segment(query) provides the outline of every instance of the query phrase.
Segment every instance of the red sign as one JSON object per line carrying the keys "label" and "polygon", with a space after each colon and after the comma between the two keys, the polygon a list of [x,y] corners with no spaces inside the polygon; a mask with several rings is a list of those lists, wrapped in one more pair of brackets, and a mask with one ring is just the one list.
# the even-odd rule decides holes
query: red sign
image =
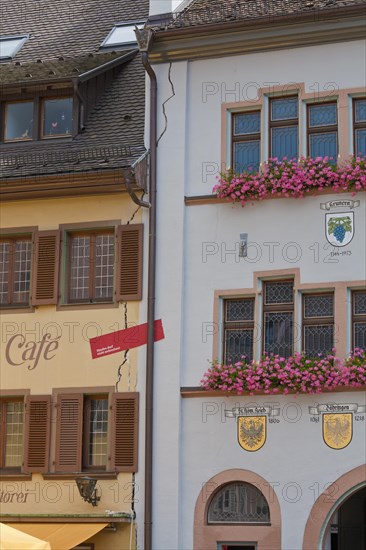
{"label": "red sign", "polygon": [[[90,345],[93,359],[105,356],[141,346],[147,343],[148,324],[145,323],[122,330],[117,331],[90,339]],[[156,342],[165,338],[161,319],[154,322],[154,341]]]}

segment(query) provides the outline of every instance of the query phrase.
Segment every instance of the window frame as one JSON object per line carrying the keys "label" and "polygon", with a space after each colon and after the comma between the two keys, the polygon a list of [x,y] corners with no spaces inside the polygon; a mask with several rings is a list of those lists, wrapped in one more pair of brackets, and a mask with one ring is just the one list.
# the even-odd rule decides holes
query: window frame
{"label": "window frame", "polygon": [[364,121],[357,122],[356,119],[356,103],[359,101],[366,101],[366,96],[364,97],[353,97],[352,100],[352,114],[353,136],[353,152],[356,157],[359,153],[356,149],[357,145],[357,130],[361,129],[366,131],[366,120]]}
{"label": "window frame", "polygon": [[[286,96],[272,96],[268,97],[268,148],[269,158],[272,158],[272,132],[273,128],[293,126],[297,126],[298,130],[297,135],[297,149],[298,153],[297,158],[299,155],[299,131],[300,111],[299,98],[298,94],[293,94]],[[292,99],[297,98],[297,118],[293,119],[278,120],[272,121],[272,105],[273,101],[281,99]],[[292,160],[287,156],[286,156],[288,160]]]}
{"label": "window frame", "polygon": [[[110,417],[111,411],[111,399],[110,392],[104,393],[83,394],[83,415],[82,438],[82,459],[81,461],[82,471],[90,471],[95,472],[100,471],[104,472],[107,470],[108,456],[110,453],[111,437],[110,433],[111,429],[111,421]],[[89,449],[91,432],[90,431],[90,423],[91,401],[99,399],[107,399],[107,409],[108,413],[107,422],[107,461],[106,465],[95,465],[89,463]]]}
{"label": "window frame", "polygon": [[9,56],[0,57],[0,63],[3,62],[7,62],[10,60],[14,59],[16,55],[28,40],[29,38],[29,33],[23,33],[25,34],[21,34],[12,36],[0,36],[0,43],[3,41],[7,41],[17,39],[21,39],[21,41],[16,47],[13,51],[13,55]]}
{"label": "window frame", "polygon": [[[253,332],[252,355],[251,362],[254,356],[254,346],[255,316],[256,300],[254,295],[246,295],[242,296],[228,298],[222,297],[222,336],[221,340],[222,350],[221,356],[224,363],[228,364],[226,361],[227,353],[226,351],[227,347],[226,332],[231,329],[242,330],[252,330]],[[253,301],[253,320],[227,321],[226,317],[227,313],[227,303],[231,301],[243,301],[247,300]]]}
{"label": "window frame", "polygon": [[[21,473],[23,467],[24,461],[25,448],[26,430],[26,421],[25,417],[26,413],[25,408],[25,395],[17,396],[12,396],[0,395],[1,419],[0,427],[1,425],[0,436],[0,474],[16,474]],[[23,430],[22,455],[22,463],[18,466],[5,466],[6,454],[6,405],[9,403],[23,403]]]}
{"label": "window frame", "polygon": [[[265,320],[266,316],[266,313],[292,313],[292,327],[291,356],[294,352],[294,334],[295,312],[295,306],[296,302],[295,297],[295,282],[293,278],[287,278],[285,279],[270,279],[262,280],[262,294],[263,298],[262,303],[262,318],[261,341],[261,348],[262,354],[266,353],[265,344],[266,346],[265,338],[266,324]],[[287,283],[285,282],[292,283],[293,287],[293,294],[292,303],[288,302],[272,304],[266,304],[265,296],[266,294],[266,285],[273,283]]]}
{"label": "window frame", "polygon": [[[8,287],[8,295],[10,295],[10,301],[4,303],[0,303],[0,311],[7,309],[11,310],[16,309],[22,309],[26,308],[30,310],[31,306],[32,278],[34,265],[34,235],[36,228],[24,228],[14,229],[1,231],[0,236],[0,242],[7,241],[11,242],[12,251],[10,252],[11,264],[11,269],[9,266]],[[29,272],[30,276],[29,285],[29,292],[28,301],[26,302],[13,303],[12,298],[14,291],[14,273],[15,251],[15,243],[20,240],[26,241],[31,243],[31,249],[30,268]]]}
{"label": "window frame", "polygon": [[[243,111],[231,111],[231,145],[230,149],[231,153],[231,164],[232,170],[235,174],[235,162],[234,145],[235,143],[248,142],[259,141],[259,161],[261,157],[261,124],[262,112],[260,108],[258,109],[245,110]],[[257,112],[259,115],[260,127],[260,131],[256,133],[250,134],[243,134],[235,135],[235,117],[239,115],[252,114],[256,114]]]}
{"label": "window frame", "polygon": [[[40,143],[47,142],[48,139],[64,140],[68,141],[79,132],[79,120],[80,112],[79,103],[76,99],[75,94],[71,88],[65,89],[36,91],[33,93],[22,94],[22,96],[11,94],[3,96],[0,101],[1,112],[0,129],[0,143],[4,145],[19,143],[25,144],[30,142],[32,143],[36,142]],[[65,99],[69,97],[72,101],[72,125],[70,134],[66,134],[51,136],[43,136],[43,120],[44,118],[42,106],[43,102],[49,99]],[[28,102],[33,103],[33,138],[20,138],[9,140],[5,140],[6,122],[6,117],[7,105],[11,103],[23,103]]]}
{"label": "window frame", "polygon": [[[337,97],[336,99],[327,101],[307,102],[306,105],[306,140],[307,156],[312,158],[316,158],[311,152],[310,139],[311,135],[325,133],[336,133],[336,157],[333,159],[335,163],[337,163],[340,149],[339,148],[339,102]],[[316,126],[310,126],[310,109],[315,106],[322,105],[329,105],[332,104],[336,106],[336,122],[334,125]]]}
{"label": "window frame", "polygon": [[[109,476],[121,472],[138,472],[139,412],[139,391],[116,392],[115,386],[101,386],[103,387],[63,388],[52,388],[52,400],[58,411],[56,422],[52,423],[52,457],[51,461],[52,467],[49,471],[50,476],[74,477],[82,473]],[[84,432],[85,428],[84,407],[86,397],[108,397],[107,466],[84,466],[83,457],[85,450]],[[76,463],[70,466],[60,465],[60,461],[62,454],[62,413],[60,408],[63,400],[71,399],[80,404],[79,408],[73,408],[66,410],[66,420],[70,422],[80,434],[75,452]],[[129,452],[130,464],[120,464],[125,459],[116,453],[116,447],[122,439],[117,439],[117,431],[120,435],[126,427],[124,421],[129,427],[129,437],[132,437],[131,447],[126,447]],[[131,436],[131,420],[127,415],[122,424],[118,424],[120,420],[118,405],[118,401],[133,403],[134,418],[133,423],[133,431]],[[122,407],[125,414],[126,409]]]}
{"label": "window frame", "polygon": [[[39,115],[38,117],[39,121],[38,128],[38,132],[39,140],[51,140],[56,139],[69,138],[73,136],[74,124],[74,106],[75,100],[72,94],[67,95],[61,94],[63,95],[59,95],[43,96],[39,97]],[[70,132],[66,134],[46,135],[44,133],[45,109],[45,101],[56,100],[61,100],[64,99],[72,99],[71,110],[71,127]]]}
{"label": "window frame", "polygon": [[[115,293],[117,265],[116,227],[109,227],[99,228],[95,228],[86,228],[83,230],[75,230],[71,229],[65,231],[65,236],[66,254],[65,252],[66,264],[65,276],[63,282],[64,298],[63,305],[74,305],[113,304],[115,301]],[[113,277],[112,295],[110,299],[95,299],[95,239],[97,235],[102,235],[104,234],[113,235],[114,241]],[[86,299],[74,299],[70,298],[71,288],[71,272],[72,250],[72,238],[87,236],[91,237],[89,261],[89,297]],[[92,242],[94,243],[92,247]]]}
{"label": "window frame", "polygon": [[146,19],[142,20],[138,19],[138,20],[129,21],[125,22],[114,23],[112,28],[107,35],[101,44],[99,48],[108,51],[108,49],[123,49],[137,43],[137,37],[135,40],[127,42],[115,42],[111,44],[107,44],[108,40],[112,35],[115,29],[121,27],[132,27],[140,25],[145,25]]}
{"label": "window frame", "polygon": [[[219,525],[231,527],[238,526],[271,526],[271,511],[269,503],[262,491],[254,484],[247,481],[233,479],[219,486],[214,492],[209,501],[206,512],[206,525],[209,526]],[[216,499],[220,497],[221,494],[228,490],[230,486],[234,486],[234,489],[240,489],[241,484],[243,486],[249,486],[252,491],[257,491],[258,495],[262,497],[266,503],[268,510],[268,521],[215,521],[210,518],[211,507],[212,507]],[[228,505],[231,507],[233,503],[229,501]]]}
{"label": "window frame", "polygon": [[352,332],[351,336],[351,340],[352,350],[354,350],[356,346],[355,345],[355,325],[357,322],[366,323],[366,313],[364,314],[356,314],[355,311],[355,297],[356,295],[361,293],[365,293],[366,289],[355,289],[351,290],[351,332]]}
{"label": "window frame", "polygon": [[[328,326],[332,325],[333,329],[333,337],[332,348],[334,347],[335,329],[335,299],[336,297],[334,291],[314,292],[302,292],[301,301],[302,314],[301,317],[301,339],[302,345],[301,347],[307,357],[313,357],[309,354],[306,354],[305,343],[305,328],[309,326]],[[305,317],[305,305],[306,297],[311,296],[333,296],[333,315],[331,316]],[[333,353],[330,349],[329,352],[326,351],[322,353]]]}

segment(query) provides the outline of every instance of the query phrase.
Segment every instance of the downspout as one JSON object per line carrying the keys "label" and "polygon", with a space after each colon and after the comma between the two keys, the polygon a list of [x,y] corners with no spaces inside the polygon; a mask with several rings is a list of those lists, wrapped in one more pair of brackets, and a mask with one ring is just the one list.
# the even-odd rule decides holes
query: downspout
{"label": "downspout", "polygon": [[149,217],[149,240],[148,279],[148,304],[147,313],[148,331],[146,361],[146,374],[145,437],[145,483],[144,506],[144,550],[152,550],[152,498],[153,480],[152,476],[153,466],[153,404],[154,396],[153,392],[154,370],[154,332],[155,310],[156,252],[156,198],[157,190],[156,186],[157,172],[157,80],[156,75],[150,64],[148,54],[153,35],[152,30],[145,27],[143,30],[135,29],[136,35],[141,53],[142,63],[150,79],[150,122],[149,145],[150,150],[149,193],[150,208]]}
{"label": "downspout", "polygon": [[144,501],[145,515],[144,538],[144,550],[152,550],[152,492],[153,482],[152,475],[153,453],[153,384],[154,378],[153,374],[154,368],[154,338],[156,261],[156,205],[157,143],[157,82],[156,75],[150,64],[147,51],[142,51],[142,63],[150,79],[150,136],[149,140],[150,154],[150,186],[149,199],[150,203],[149,228],[149,249],[148,272],[148,308],[147,313],[148,331],[146,365],[146,396],[145,419],[145,490]]}

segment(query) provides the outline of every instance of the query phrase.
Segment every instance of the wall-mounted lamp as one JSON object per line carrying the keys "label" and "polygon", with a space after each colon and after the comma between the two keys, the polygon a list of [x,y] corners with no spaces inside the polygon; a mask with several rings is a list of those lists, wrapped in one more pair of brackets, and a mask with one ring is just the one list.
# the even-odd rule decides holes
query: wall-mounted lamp
{"label": "wall-mounted lamp", "polygon": [[240,234],[240,240],[239,257],[247,257],[247,250],[248,238],[248,234],[246,233],[242,233],[244,234]]}
{"label": "wall-mounted lamp", "polygon": [[88,477],[82,477],[75,479],[80,495],[84,501],[90,503],[94,506],[97,506],[97,503],[100,499],[100,497],[96,495],[96,484],[98,480]]}

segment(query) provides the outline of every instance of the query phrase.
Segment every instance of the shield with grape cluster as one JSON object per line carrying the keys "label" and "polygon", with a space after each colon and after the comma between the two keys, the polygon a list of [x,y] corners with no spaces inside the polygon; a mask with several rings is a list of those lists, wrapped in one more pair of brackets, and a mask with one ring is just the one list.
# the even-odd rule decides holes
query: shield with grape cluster
{"label": "shield with grape cluster", "polygon": [[339,247],[343,247],[349,244],[353,238],[354,234],[354,212],[347,212],[345,213],[326,213],[326,237],[329,243],[334,246]]}

